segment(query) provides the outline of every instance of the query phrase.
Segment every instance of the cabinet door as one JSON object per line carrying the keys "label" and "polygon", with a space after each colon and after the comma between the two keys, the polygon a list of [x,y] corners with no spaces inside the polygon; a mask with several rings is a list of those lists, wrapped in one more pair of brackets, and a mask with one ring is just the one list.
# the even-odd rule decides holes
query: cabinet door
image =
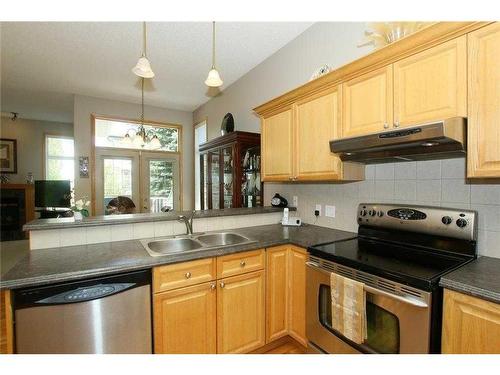
{"label": "cabinet door", "polygon": [[468,104],[468,177],[500,177],[500,51],[500,23],[495,23],[468,34]]}
{"label": "cabinet door", "polygon": [[339,158],[330,151],[329,140],[340,138],[340,120],[339,111],[340,97],[337,87],[333,91],[308,98],[298,103],[296,107],[296,124],[295,128],[296,150],[296,177],[299,180],[314,180],[337,179],[341,178],[341,163]]}
{"label": "cabinet door", "polygon": [[466,58],[466,36],[463,36],[404,59],[395,63],[393,67],[394,73],[394,121],[402,127],[458,116],[467,117]]}
{"label": "cabinet door", "polygon": [[154,295],[154,343],[155,353],[181,354],[186,353],[211,354],[216,353],[216,283],[212,282],[161,293]]}
{"label": "cabinet door", "polygon": [[222,354],[227,353],[245,353],[265,345],[265,306],[264,271],[258,271],[238,276],[231,277],[220,280],[217,299],[217,352]]}
{"label": "cabinet door", "polygon": [[442,350],[444,354],[500,354],[500,305],[444,289],[444,306],[443,327]]}
{"label": "cabinet door", "polygon": [[292,246],[290,250],[289,263],[289,288],[290,292],[289,297],[289,334],[295,339],[305,346],[307,345],[306,330],[306,311],[305,307],[306,303],[306,269],[307,251],[304,249]]}
{"label": "cabinet door", "polygon": [[292,110],[290,109],[266,118],[262,120],[261,138],[262,150],[262,175],[263,181],[287,181],[292,178],[293,170],[293,117]]}
{"label": "cabinet door", "polygon": [[383,131],[385,127],[389,127],[393,122],[393,101],[392,66],[388,66],[352,79],[342,84],[342,137],[347,137],[358,136]]}
{"label": "cabinet door", "polygon": [[267,249],[267,254],[266,280],[266,343],[270,342],[288,334],[288,304],[289,284],[288,280],[289,274],[288,270],[289,250],[290,246],[280,246]]}

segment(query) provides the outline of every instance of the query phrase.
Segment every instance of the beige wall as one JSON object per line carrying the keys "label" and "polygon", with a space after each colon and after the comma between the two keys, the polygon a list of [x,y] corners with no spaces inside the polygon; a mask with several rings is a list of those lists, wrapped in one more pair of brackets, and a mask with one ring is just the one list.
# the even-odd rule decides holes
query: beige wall
{"label": "beige wall", "polygon": [[0,129],[1,138],[17,139],[17,174],[7,174],[10,178],[10,183],[26,183],[27,172],[32,172],[35,180],[44,179],[44,150],[45,134],[73,136],[73,125],[66,123],[32,120],[19,118],[15,121],[12,121],[8,118],[2,117]]}
{"label": "beige wall", "polygon": [[[98,98],[75,95],[74,106],[74,125],[75,147],[75,156],[77,161],[79,156],[91,156],[91,115],[94,114],[134,119],[139,118],[141,109],[140,105]],[[193,120],[192,113],[149,106],[145,106],[145,116],[146,120],[173,123],[182,125],[182,165],[183,171],[182,175],[183,183],[183,209],[190,209],[193,205],[193,180],[194,176],[193,171]],[[76,196],[86,196],[91,197],[91,179],[82,179],[76,174],[75,192]]]}
{"label": "beige wall", "polygon": [[[366,166],[366,181],[344,184],[319,183],[315,184],[265,183],[264,192],[264,201],[267,206],[274,192],[280,192],[291,202],[294,195],[298,197],[298,209],[296,214],[308,223],[351,231],[358,230],[355,219],[357,205],[362,202],[379,202],[417,204],[452,207],[477,210],[479,214],[478,249],[481,254],[500,258],[500,184],[472,184],[465,179],[465,159],[444,160],[374,165]],[[363,35],[364,23],[320,23],[314,25],[230,86],[220,96],[209,101],[194,112],[195,121],[208,117],[209,139],[218,136],[221,119],[226,112],[233,112],[236,129],[259,132],[259,120],[252,112],[252,108],[306,82],[315,69],[325,63],[338,67],[367,53],[370,49],[360,49],[355,46]],[[325,205],[334,205],[336,209],[336,218],[314,217],[315,204],[321,204],[323,213]]]}
{"label": "beige wall", "polygon": [[369,52],[370,47],[358,48],[356,46],[362,38],[365,27],[365,23],[335,22],[316,23],[295,39],[286,45],[227,88],[217,97],[212,99],[197,109],[194,113],[195,122],[208,118],[208,139],[212,139],[220,135],[220,125],[223,117],[227,112],[231,112],[235,119],[235,130],[260,132],[260,125],[258,117],[252,112],[253,108],[308,81],[315,70],[325,64],[335,67],[343,65]]}

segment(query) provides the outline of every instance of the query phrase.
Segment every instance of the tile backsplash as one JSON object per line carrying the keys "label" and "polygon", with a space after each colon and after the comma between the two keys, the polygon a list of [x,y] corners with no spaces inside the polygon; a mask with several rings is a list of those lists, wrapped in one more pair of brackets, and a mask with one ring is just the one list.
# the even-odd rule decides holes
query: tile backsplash
{"label": "tile backsplash", "polygon": [[[478,232],[478,250],[480,254],[500,258],[500,184],[479,184],[466,180],[466,158],[366,165],[366,180],[358,182],[341,184],[318,183],[314,184],[284,183],[265,183],[265,204],[269,206],[271,197],[277,192],[283,195],[291,204],[293,195],[298,197],[298,205],[296,215],[301,217],[304,222],[349,231],[357,231],[356,214],[357,205],[362,202],[401,203],[448,207],[477,210],[479,219]],[[336,207],[336,218],[324,217],[324,205],[332,205]],[[314,215],[315,204],[321,204],[323,208],[322,216],[316,219]]]}

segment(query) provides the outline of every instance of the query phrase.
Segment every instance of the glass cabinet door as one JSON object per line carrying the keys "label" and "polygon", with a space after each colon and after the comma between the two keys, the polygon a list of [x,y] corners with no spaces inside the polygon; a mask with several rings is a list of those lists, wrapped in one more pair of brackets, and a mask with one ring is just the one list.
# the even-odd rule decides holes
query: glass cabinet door
{"label": "glass cabinet door", "polygon": [[221,181],[220,174],[220,159],[219,150],[209,152],[209,171],[211,183],[211,190],[210,194],[211,202],[211,207],[208,208],[216,209],[220,209],[220,185]]}
{"label": "glass cabinet door", "polygon": [[223,149],[222,148],[223,166],[223,176],[224,208],[229,208],[233,207],[234,183],[234,170],[233,151],[233,147],[228,147]]}

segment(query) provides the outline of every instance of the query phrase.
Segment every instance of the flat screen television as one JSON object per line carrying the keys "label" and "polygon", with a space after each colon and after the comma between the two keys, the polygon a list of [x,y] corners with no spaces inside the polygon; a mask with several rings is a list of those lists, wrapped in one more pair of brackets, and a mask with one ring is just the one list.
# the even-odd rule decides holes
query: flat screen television
{"label": "flat screen television", "polygon": [[41,208],[70,208],[71,192],[70,180],[41,180],[39,181],[35,181],[35,206]]}

